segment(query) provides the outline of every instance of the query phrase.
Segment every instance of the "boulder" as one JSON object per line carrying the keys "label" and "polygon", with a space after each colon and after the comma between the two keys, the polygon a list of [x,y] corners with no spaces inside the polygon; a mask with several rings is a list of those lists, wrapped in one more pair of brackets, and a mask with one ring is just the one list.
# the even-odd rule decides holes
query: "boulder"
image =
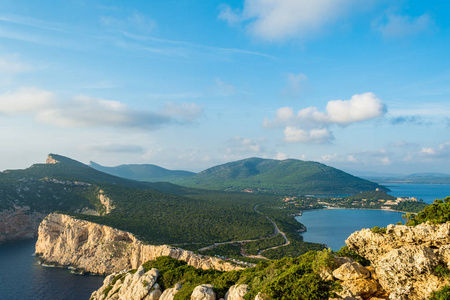
{"label": "boulder", "polygon": [[248,285],[244,284],[240,284],[238,285],[234,285],[230,287],[230,288],[225,295],[225,300],[244,300],[243,296],[249,291]]}
{"label": "boulder", "polygon": [[191,300],[216,300],[216,296],[213,290],[213,285],[207,284],[202,284],[204,285],[197,286],[193,291],[191,295]]}

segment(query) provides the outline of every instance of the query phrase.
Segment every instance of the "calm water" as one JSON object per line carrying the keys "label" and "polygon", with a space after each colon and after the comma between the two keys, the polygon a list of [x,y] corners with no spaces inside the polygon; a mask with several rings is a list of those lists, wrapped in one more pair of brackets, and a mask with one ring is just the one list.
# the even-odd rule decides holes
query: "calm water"
{"label": "calm water", "polygon": [[363,228],[371,228],[375,226],[384,227],[389,224],[394,224],[402,220],[402,213],[376,210],[350,209],[323,209],[304,212],[302,216],[296,217],[296,219],[307,227],[307,231],[301,234],[306,242],[324,243],[333,250],[338,250],[345,245],[345,239],[352,233]]}
{"label": "calm water", "polygon": [[395,185],[385,185],[392,191],[388,194],[398,197],[415,197],[418,199],[423,199],[427,203],[432,203],[436,199],[442,199],[450,195],[450,185],[445,185],[423,184],[399,184]]}
{"label": "calm water", "polygon": [[[334,250],[338,250],[345,245],[345,239],[353,232],[365,228],[370,228],[375,226],[384,227],[389,224],[394,224],[402,220],[402,213],[394,212],[371,210],[343,209],[337,210],[319,210],[304,212],[302,216],[296,219],[307,227],[308,231],[302,234],[304,241],[322,243]],[[419,199],[423,199],[425,203],[432,203],[435,198],[441,199],[450,196],[450,185],[409,184],[398,184],[396,185],[387,185],[391,190],[390,194],[396,197],[415,197]]]}
{"label": "calm water", "polygon": [[45,300],[76,300],[89,299],[92,292],[100,287],[103,281],[103,277],[98,276],[80,275],[71,274],[69,270],[60,268],[49,268],[40,266],[37,259],[33,256],[36,239],[4,244],[0,244],[0,300],[24,300],[28,299]]}

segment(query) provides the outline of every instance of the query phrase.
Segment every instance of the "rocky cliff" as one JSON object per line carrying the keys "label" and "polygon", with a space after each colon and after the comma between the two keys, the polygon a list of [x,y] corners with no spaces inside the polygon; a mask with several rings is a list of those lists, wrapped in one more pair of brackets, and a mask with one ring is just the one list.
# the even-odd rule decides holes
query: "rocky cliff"
{"label": "rocky cliff", "polygon": [[[147,270],[142,266],[139,266],[135,273],[123,271],[118,273],[114,273],[106,277],[102,286],[97,290],[92,293],[91,300],[168,300],[172,300],[182,287],[178,282],[174,287],[168,288],[163,291],[157,281],[160,276],[159,271],[154,268]],[[248,286],[245,284],[234,285],[229,288],[224,298],[219,298],[216,294],[214,285],[208,284],[202,284],[195,287],[190,295],[190,300],[244,300],[243,296],[248,292]],[[263,300],[258,294],[255,300]]]}
{"label": "rocky cliff", "polygon": [[31,212],[29,207],[26,206],[22,207],[12,207],[11,209],[0,211],[0,243],[10,241],[23,239],[36,237],[38,233],[38,228],[39,224],[45,216],[44,214],[36,212]]}
{"label": "rocky cliff", "polygon": [[169,256],[181,260],[185,260],[188,264],[197,268],[207,269],[211,268],[224,271],[234,270],[242,268],[216,258],[194,254],[193,252],[165,245],[158,246],[146,245],[136,238],[133,234],[106,226],[76,219],[66,215],[53,213],[44,218],[39,227],[39,236],[36,245],[36,254],[49,263],[78,268],[91,273],[100,274],[109,274],[126,269],[136,269],[144,262],[162,256]]}
{"label": "rocky cliff", "polygon": [[379,283],[389,294],[390,299],[412,300],[417,299],[427,299],[433,291],[438,290],[450,282],[439,270],[447,270],[450,266],[450,223],[434,225],[428,223],[419,225],[414,227],[402,225],[389,225],[385,233],[375,233],[368,229],[363,229],[352,234],[346,241],[349,248],[370,261]]}

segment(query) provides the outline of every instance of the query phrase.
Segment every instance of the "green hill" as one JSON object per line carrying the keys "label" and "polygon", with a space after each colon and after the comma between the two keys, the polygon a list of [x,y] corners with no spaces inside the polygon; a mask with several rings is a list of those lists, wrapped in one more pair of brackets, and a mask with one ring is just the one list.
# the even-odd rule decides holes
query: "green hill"
{"label": "green hill", "polygon": [[290,159],[281,161],[268,159],[254,158],[250,158],[221,165],[205,170],[194,176],[176,181],[174,183],[191,187],[231,191],[237,191],[258,192],[283,195],[328,194],[353,194],[378,189],[388,191],[388,189],[375,183],[354,176],[337,169],[315,162]]}
{"label": "green hill", "polygon": [[178,179],[192,176],[196,174],[192,172],[180,170],[169,170],[155,165],[147,164],[133,164],[121,165],[113,167],[108,167],[102,166],[96,163],[91,161],[89,166],[99,171],[120,177],[141,181],[156,182],[170,182]]}
{"label": "green hill", "polygon": [[[215,242],[255,239],[270,236],[274,230],[272,223],[253,209],[257,206],[279,224],[280,228],[285,228],[294,233],[302,226],[292,218],[287,216],[290,212],[279,212],[280,198],[268,195],[257,195],[204,190],[167,183],[154,183],[129,180],[101,172],[81,163],[59,155],[50,154],[46,164],[36,164],[24,170],[8,170],[0,173],[0,211],[11,211],[16,207],[28,206],[31,212],[48,213],[58,211],[80,218],[131,232],[144,241],[153,244],[181,244],[183,248],[197,249]],[[322,249],[322,245],[303,242],[297,234],[293,239],[297,239],[295,252],[289,248],[289,253],[300,254],[312,249]]]}

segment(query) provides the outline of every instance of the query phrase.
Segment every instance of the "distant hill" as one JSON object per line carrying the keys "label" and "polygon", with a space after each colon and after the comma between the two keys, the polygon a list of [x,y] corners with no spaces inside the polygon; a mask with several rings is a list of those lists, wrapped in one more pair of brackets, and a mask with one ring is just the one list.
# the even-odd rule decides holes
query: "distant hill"
{"label": "distant hill", "polygon": [[120,177],[141,181],[156,182],[170,182],[179,179],[193,176],[197,173],[187,171],[179,170],[169,170],[155,165],[149,164],[130,164],[122,165],[111,167],[102,166],[96,163],[91,161],[89,166],[99,171]]}
{"label": "distant hill", "polygon": [[363,177],[380,183],[391,183],[414,184],[450,184],[450,174],[438,173],[417,173],[404,176],[371,176]]}
{"label": "distant hill", "polygon": [[230,191],[260,192],[264,193],[289,195],[322,194],[353,194],[378,189],[388,191],[387,188],[373,182],[359,178],[334,168],[317,162],[305,161],[290,159],[281,161],[277,160],[257,158],[250,158],[213,167],[201,172],[194,176],[175,181],[178,184],[192,187]]}

